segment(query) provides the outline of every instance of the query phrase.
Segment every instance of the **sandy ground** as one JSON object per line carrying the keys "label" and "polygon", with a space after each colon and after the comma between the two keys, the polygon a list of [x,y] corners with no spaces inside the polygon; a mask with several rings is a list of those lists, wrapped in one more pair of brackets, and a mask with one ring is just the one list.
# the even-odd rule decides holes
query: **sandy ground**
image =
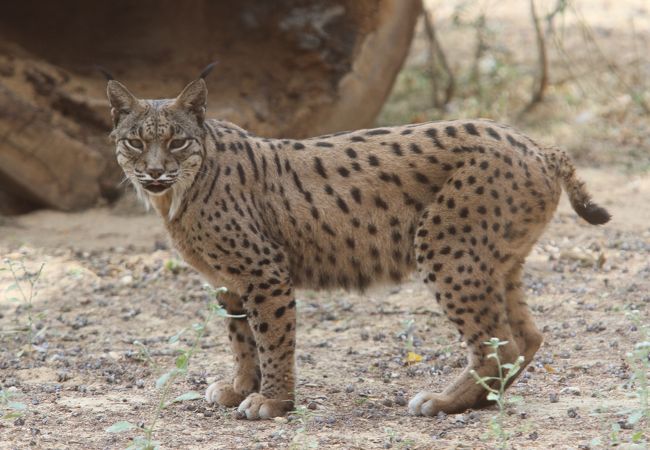
{"label": "sandy ground", "polygon": [[[119,206],[72,214],[44,211],[4,221],[0,227],[0,253],[14,260],[23,259],[29,271],[45,263],[33,310],[44,315],[36,325],[47,328],[30,354],[15,356],[25,343],[25,334],[5,335],[0,356],[0,384],[17,388],[28,408],[23,418],[0,422],[0,448],[125,448],[136,431],[115,435],[104,430],[118,420],[148,423],[161,394],[153,385],[161,372],[172,367],[176,348],[189,346],[190,334],[178,344],[168,344],[168,337],[202,319],[208,298],[198,277],[190,268],[166,269],[175,256],[168,246],[159,220],[124,201]],[[175,404],[165,409],[154,436],[167,449],[194,448],[493,448],[496,444],[487,434],[494,408],[449,417],[417,418],[408,416],[404,402],[421,389],[442,390],[464,365],[464,347],[422,284],[414,282],[364,295],[299,291],[298,404],[304,412],[278,421],[252,422],[237,420],[233,410],[209,406],[202,400]],[[596,198],[613,213],[614,221],[603,227],[591,227],[576,217],[565,200],[550,227],[529,258],[525,277],[528,297],[538,325],[544,330],[545,342],[531,367],[510,391],[525,401],[511,408],[505,422],[514,448],[579,448],[600,437],[603,447],[609,446],[610,426],[625,418],[617,413],[635,406],[626,354],[641,337],[625,311],[638,308],[646,324],[650,319],[650,176],[625,176],[608,170],[581,170]],[[203,391],[212,380],[229,376],[230,355],[220,319],[212,321],[190,366],[189,376],[173,385],[174,396],[189,390]],[[0,297],[0,328],[7,331],[27,322],[26,311],[19,303]],[[405,333],[411,319],[414,351],[423,356],[423,361],[408,366]],[[159,369],[139,357],[135,339],[145,343]],[[0,292],[12,282],[7,272],[0,272]],[[621,430],[620,439],[629,441],[630,430]]]}

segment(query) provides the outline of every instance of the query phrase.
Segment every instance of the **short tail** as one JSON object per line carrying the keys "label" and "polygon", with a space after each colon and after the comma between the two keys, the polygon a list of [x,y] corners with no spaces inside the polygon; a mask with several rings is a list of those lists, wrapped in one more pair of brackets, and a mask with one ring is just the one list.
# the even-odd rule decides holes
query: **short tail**
{"label": "short tail", "polygon": [[553,148],[549,153],[551,165],[555,165],[557,172],[561,179],[561,182],[573,208],[577,214],[591,224],[596,225],[606,224],[611,218],[610,213],[604,208],[593,202],[590,195],[587,190],[583,181],[577,176],[575,167],[572,162],[569,156],[562,149]]}

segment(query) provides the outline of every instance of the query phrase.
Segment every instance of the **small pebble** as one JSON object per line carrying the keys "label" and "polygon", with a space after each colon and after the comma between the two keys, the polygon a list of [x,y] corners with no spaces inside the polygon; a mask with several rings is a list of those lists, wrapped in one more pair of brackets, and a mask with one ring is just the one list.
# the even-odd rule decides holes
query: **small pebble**
{"label": "small pebble", "polygon": [[70,373],[68,371],[64,370],[61,370],[57,372],[57,376],[58,382],[64,382],[70,379],[71,377]]}
{"label": "small pebble", "polygon": [[310,410],[314,410],[318,409],[318,404],[315,402],[310,402],[307,407]]}
{"label": "small pebble", "polygon": [[604,326],[602,322],[598,322],[587,326],[586,329],[587,332],[591,332],[598,333],[603,331],[606,330],[606,326]]}
{"label": "small pebble", "polygon": [[628,430],[632,430],[634,429],[634,425],[628,422],[626,421],[628,420],[622,420],[618,422],[618,423],[622,430],[623,429]]}
{"label": "small pebble", "polygon": [[387,407],[392,407],[393,405],[393,401],[387,398],[382,401],[382,404]]}
{"label": "small pebble", "polygon": [[569,418],[576,418],[578,417],[578,413],[577,408],[570,408],[567,410],[567,414]]}
{"label": "small pebble", "polygon": [[566,386],[568,387],[563,388],[560,390],[560,394],[567,394],[576,396],[580,396],[581,395],[581,391],[579,388],[571,386]]}
{"label": "small pebble", "polygon": [[549,399],[550,403],[558,403],[559,401],[559,395],[556,393],[552,393],[549,395]]}
{"label": "small pebble", "polygon": [[395,397],[395,403],[400,406],[405,406],[407,405],[407,401],[404,395],[400,394],[397,394]]}

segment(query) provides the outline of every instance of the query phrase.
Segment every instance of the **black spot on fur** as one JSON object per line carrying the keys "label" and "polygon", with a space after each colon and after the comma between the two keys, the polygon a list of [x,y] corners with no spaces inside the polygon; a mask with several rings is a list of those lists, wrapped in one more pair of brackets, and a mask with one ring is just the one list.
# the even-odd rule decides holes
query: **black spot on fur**
{"label": "black spot on fur", "polygon": [[376,196],[374,200],[375,200],[375,205],[380,208],[384,210],[388,210],[388,205],[381,197],[377,196]]}
{"label": "black spot on fur", "polygon": [[479,136],[479,133],[476,127],[473,123],[467,123],[463,125],[467,133],[471,135],[478,136]]}
{"label": "black spot on fur", "polygon": [[487,127],[486,130],[487,132],[490,136],[491,137],[496,140],[501,140],[501,136],[492,128],[491,127]]}
{"label": "black spot on fur", "polygon": [[354,200],[359,204],[361,204],[361,192],[358,188],[354,187],[352,187],[350,192]]}
{"label": "black spot on fur", "polygon": [[317,173],[322,177],[326,179],[328,178],[326,171],[322,163],[322,162],[321,158],[315,156],[314,161],[314,166]]}
{"label": "black spot on fur", "polygon": [[370,130],[365,133],[367,136],[371,136],[380,135],[390,134],[390,130],[384,129],[372,129],[374,130]]}
{"label": "black spot on fur", "polygon": [[237,165],[237,169],[241,184],[244,185],[246,184],[246,179],[244,171],[242,166],[239,162]]}

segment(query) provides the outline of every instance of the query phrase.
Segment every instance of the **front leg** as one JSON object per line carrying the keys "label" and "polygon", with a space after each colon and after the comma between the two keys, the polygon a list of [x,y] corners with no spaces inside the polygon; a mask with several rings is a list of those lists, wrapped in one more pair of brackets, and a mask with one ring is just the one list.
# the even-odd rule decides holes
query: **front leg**
{"label": "front leg", "polygon": [[[217,403],[221,405],[230,407],[239,405],[248,395],[259,390],[260,374],[258,356],[255,339],[247,318],[226,318],[226,323],[229,333],[229,340],[235,364],[235,374],[232,381],[221,380],[211,384],[206,391],[206,400],[210,403]],[[241,297],[231,292],[227,292],[220,295],[220,304],[230,315],[246,315],[243,307]]]}
{"label": "front leg", "polygon": [[266,419],[283,415],[293,409],[295,392],[295,349],[296,305],[289,276],[275,269],[267,276],[248,285],[248,293],[242,298],[256,340],[261,372],[261,384],[259,393],[250,394],[240,405],[238,411],[249,419]]}

